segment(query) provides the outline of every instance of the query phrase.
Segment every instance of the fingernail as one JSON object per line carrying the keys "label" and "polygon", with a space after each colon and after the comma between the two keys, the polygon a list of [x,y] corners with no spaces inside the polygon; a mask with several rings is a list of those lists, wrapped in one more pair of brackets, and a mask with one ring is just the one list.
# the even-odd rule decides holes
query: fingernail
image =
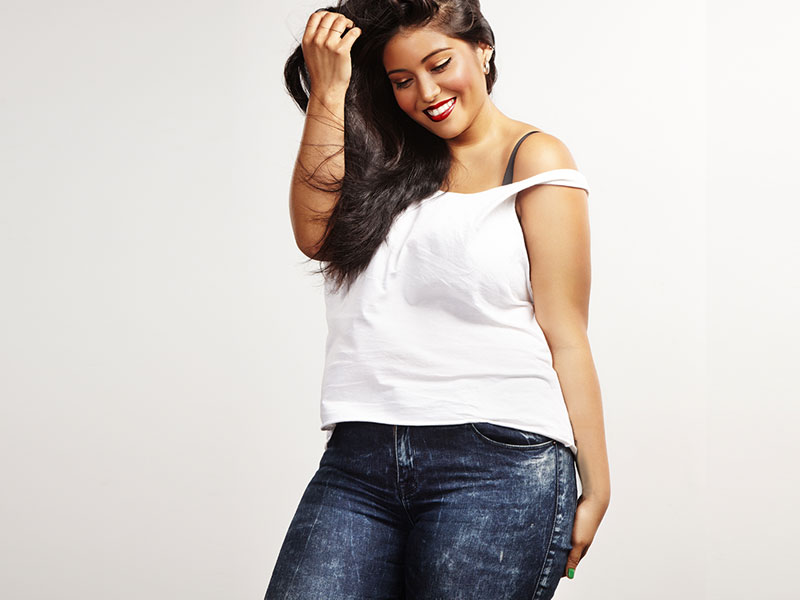
{"label": "fingernail", "polygon": [[575,569],[573,568],[569,568],[568,571],[568,578],[570,578],[570,579],[574,578]]}

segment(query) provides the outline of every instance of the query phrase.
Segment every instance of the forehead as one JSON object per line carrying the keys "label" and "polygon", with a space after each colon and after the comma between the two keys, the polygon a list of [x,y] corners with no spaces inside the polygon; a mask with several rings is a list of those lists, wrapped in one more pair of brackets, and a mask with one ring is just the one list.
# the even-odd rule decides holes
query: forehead
{"label": "forehead", "polygon": [[442,48],[449,47],[457,51],[462,50],[468,45],[462,40],[450,37],[441,32],[430,27],[425,27],[408,30],[400,31],[391,38],[384,48],[383,55],[383,63],[387,71],[399,68],[413,69],[419,66],[422,59],[433,51]]}

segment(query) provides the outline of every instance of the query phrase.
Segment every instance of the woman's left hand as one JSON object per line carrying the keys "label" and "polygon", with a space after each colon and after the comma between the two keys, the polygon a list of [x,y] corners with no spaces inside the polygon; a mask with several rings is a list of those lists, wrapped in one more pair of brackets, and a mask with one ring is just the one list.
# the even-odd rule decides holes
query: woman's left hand
{"label": "woman's left hand", "polygon": [[[608,502],[594,499],[581,495],[577,502],[576,512],[574,522],[571,539],[572,548],[568,557],[567,563],[563,577],[573,578],[575,569],[588,550],[592,542],[607,509]],[[569,572],[571,568],[573,572],[571,577]]]}

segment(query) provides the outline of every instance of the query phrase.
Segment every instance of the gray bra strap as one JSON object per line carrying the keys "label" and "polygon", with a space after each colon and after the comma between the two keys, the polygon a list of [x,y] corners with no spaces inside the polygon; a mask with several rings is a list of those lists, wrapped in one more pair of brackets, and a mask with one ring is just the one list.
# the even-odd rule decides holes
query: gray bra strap
{"label": "gray bra strap", "polygon": [[506,185],[513,182],[513,169],[516,155],[520,145],[525,138],[534,133],[538,133],[540,131],[532,131],[525,134],[516,144],[512,152],[505,172],[503,181],[502,185]]}

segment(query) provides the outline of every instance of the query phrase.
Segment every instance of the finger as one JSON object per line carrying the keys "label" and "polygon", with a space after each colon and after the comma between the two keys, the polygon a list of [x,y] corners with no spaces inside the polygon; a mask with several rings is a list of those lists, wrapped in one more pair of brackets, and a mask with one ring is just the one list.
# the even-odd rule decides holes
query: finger
{"label": "finger", "polygon": [[564,572],[562,576],[573,579],[578,565],[581,559],[583,551],[583,547],[579,546],[573,546],[568,556]]}
{"label": "finger", "polygon": [[335,12],[336,11],[331,11],[325,8],[319,8],[312,13],[311,16],[317,15],[324,16],[330,14],[338,16],[344,16],[343,13]]}
{"label": "finger", "polygon": [[344,27],[340,25],[338,28],[335,24],[342,15],[339,13],[327,12],[322,18],[317,28],[317,32],[314,37],[314,41],[319,44],[324,43],[331,36],[335,35],[340,37],[344,31]]}
{"label": "finger", "polygon": [[333,27],[343,32],[347,29],[355,26],[355,23],[349,18],[342,14],[339,14],[338,17],[334,23]]}
{"label": "finger", "polygon": [[343,51],[350,51],[355,41],[361,34],[361,29],[357,27],[352,27],[342,39],[342,42],[340,48]]}
{"label": "finger", "polygon": [[337,14],[335,13],[320,10],[322,11],[315,11],[308,20],[311,25],[313,18],[313,26],[308,33],[309,41],[319,44],[327,38],[330,30],[330,23],[337,18]]}
{"label": "finger", "polygon": [[314,37],[318,31],[319,26],[324,16],[328,13],[322,9],[311,14],[307,22],[303,37],[303,42],[307,43],[314,39]]}

